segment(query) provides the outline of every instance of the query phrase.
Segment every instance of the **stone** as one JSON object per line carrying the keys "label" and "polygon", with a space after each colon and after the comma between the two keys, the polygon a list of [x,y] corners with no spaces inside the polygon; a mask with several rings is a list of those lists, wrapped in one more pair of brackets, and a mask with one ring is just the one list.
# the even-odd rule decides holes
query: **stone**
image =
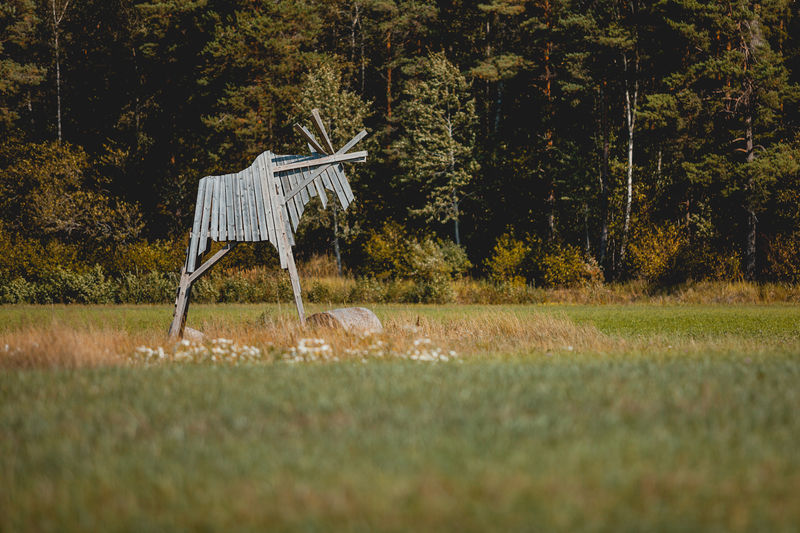
{"label": "stone", "polygon": [[183,338],[192,342],[204,342],[206,339],[206,335],[200,331],[189,327],[184,327],[184,333]]}
{"label": "stone", "polygon": [[340,308],[314,314],[307,318],[307,323],[313,326],[341,329],[351,333],[369,334],[382,333],[383,327],[379,319],[371,310],[361,307],[354,307],[350,308]]}

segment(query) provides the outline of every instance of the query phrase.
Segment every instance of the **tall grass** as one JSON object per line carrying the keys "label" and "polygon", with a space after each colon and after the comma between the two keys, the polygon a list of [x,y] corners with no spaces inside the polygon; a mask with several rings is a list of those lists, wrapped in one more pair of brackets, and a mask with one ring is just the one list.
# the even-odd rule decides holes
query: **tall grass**
{"label": "tall grass", "polygon": [[[409,354],[420,341],[445,353],[456,352],[462,360],[473,358],[547,357],[571,354],[605,357],[645,354],[669,356],[722,353],[800,353],[800,333],[796,328],[800,310],[792,306],[717,307],[686,305],[669,307],[664,305],[495,307],[491,306],[379,306],[375,309],[385,325],[383,334],[365,337],[338,330],[300,326],[290,306],[224,305],[193,306],[189,325],[203,331],[208,340],[223,338],[262,350],[266,362],[280,359],[298,347],[304,339],[322,339],[338,360],[361,360],[378,342],[388,356]],[[63,306],[50,309],[37,307],[0,308],[0,368],[128,365],[137,347],[163,348],[169,356],[177,349],[165,339],[171,307]],[[319,307],[310,305],[311,313]]]}

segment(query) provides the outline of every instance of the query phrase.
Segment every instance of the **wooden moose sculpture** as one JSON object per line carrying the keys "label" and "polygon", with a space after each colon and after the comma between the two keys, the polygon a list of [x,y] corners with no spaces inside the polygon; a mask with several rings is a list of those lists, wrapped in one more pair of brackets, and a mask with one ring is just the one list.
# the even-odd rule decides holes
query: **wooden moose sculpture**
{"label": "wooden moose sculpture", "polygon": [[[278,251],[281,268],[288,269],[300,323],[306,324],[299,280],[293,256],[294,235],[300,222],[306,204],[318,195],[324,209],[328,202],[326,190],[333,192],[344,210],[355,199],[341,163],[366,161],[367,151],[348,153],[367,134],[363,130],[337,152],[333,146],[316,108],[312,112],[312,122],[322,142],[300,124],[295,125],[296,130],[303,135],[308,143],[310,155],[277,155],[267,151],[258,156],[250,167],[235,174],[203,177],[199,183],[194,222],[177,292],[174,315],[169,331],[170,339],[182,338],[188,309],[192,285],[239,242],[270,241]],[[201,258],[209,249],[211,240],[228,243],[201,265]]]}

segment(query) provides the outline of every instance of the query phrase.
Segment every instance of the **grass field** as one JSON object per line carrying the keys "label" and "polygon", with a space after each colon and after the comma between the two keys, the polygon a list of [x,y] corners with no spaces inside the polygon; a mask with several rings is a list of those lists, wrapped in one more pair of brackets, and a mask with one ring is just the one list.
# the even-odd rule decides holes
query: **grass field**
{"label": "grass field", "polygon": [[[324,331],[303,332],[295,326],[288,306],[193,306],[189,325],[252,347],[262,354],[254,364],[172,363],[164,335],[172,310],[167,306],[0,307],[0,531],[231,529],[371,530],[799,531],[800,518],[800,307],[791,305],[732,306],[670,305],[481,307],[477,306],[379,306],[374,309],[387,327],[378,353],[376,341]],[[322,337],[340,362],[291,363],[304,337]],[[166,349],[166,361],[146,365],[131,357],[139,345]],[[445,362],[419,362],[407,357],[418,348],[456,356]]]}

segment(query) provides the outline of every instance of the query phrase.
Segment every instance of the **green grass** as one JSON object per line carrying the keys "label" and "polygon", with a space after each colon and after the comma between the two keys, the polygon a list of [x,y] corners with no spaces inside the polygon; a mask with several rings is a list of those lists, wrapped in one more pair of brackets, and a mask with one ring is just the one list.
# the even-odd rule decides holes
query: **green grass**
{"label": "green grass", "polygon": [[[488,307],[383,306],[376,309],[382,318],[419,316],[441,322],[490,314],[557,314],[623,342],[700,343],[691,355],[668,351],[484,353],[457,363],[422,364],[405,361],[295,365],[280,363],[238,367],[183,365],[0,371],[0,531],[231,529],[371,530],[797,531],[800,523],[800,359],[799,307],[784,305],[723,307],[637,305]],[[0,307],[0,332],[52,321],[73,326],[102,325],[140,331],[167,327],[169,307],[55,307]],[[264,312],[276,314],[276,306],[194,306],[189,317],[196,326],[254,321]]]}

